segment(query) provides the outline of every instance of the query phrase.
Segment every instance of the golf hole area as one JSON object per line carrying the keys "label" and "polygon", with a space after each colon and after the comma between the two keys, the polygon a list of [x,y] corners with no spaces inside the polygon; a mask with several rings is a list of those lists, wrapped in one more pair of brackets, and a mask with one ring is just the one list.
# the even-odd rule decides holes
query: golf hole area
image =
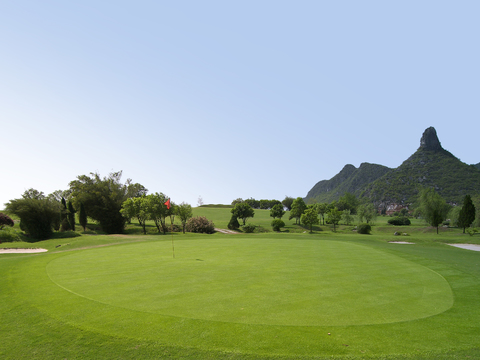
{"label": "golf hole area", "polygon": [[249,239],[228,237],[175,241],[175,259],[172,250],[172,242],[156,241],[84,250],[56,258],[47,265],[47,274],[55,284],[74,294],[106,305],[154,314],[184,318],[231,323],[288,326],[339,326],[380,324],[407,321],[432,316],[448,310],[453,304],[453,293],[447,281],[431,269],[388,252],[349,242],[322,240],[304,240],[296,238]]}

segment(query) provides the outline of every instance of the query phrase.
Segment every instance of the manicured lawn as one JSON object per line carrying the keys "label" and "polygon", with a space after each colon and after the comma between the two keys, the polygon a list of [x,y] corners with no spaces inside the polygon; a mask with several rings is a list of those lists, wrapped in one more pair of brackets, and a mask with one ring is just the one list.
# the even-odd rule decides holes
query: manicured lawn
{"label": "manicured lawn", "polygon": [[[480,357],[480,253],[451,247],[443,243],[477,240],[453,231],[444,232],[436,236],[420,227],[408,229],[410,237],[394,237],[391,229],[380,223],[371,236],[355,234],[347,229],[334,235],[327,229],[314,233],[279,233],[228,235],[174,234],[175,258],[172,253],[172,236],[97,236],[85,235],[75,238],[50,240],[33,244],[18,243],[15,247],[46,247],[50,252],[34,255],[0,255],[0,334],[0,359],[103,358],[236,359],[292,358],[301,359],[339,358],[343,359],[370,358],[450,359]],[[391,244],[390,240],[408,240],[416,243],[412,245]]]}

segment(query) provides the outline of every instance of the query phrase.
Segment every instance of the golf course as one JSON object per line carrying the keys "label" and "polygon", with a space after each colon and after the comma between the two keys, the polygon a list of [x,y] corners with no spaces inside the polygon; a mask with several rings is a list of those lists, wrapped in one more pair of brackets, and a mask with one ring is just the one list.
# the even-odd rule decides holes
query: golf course
{"label": "golf course", "polygon": [[[480,243],[479,235],[469,236],[457,228],[442,228],[437,236],[435,230],[418,219],[406,228],[387,225],[387,217],[378,217],[370,235],[357,234],[352,226],[340,226],[335,233],[330,225],[316,225],[312,233],[298,225],[288,223],[283,231],[229,234],[155,233],[140,234],[138,225],[130,224],[125,235],[107,235],[78,232],[79,236],[52,239],[33,243],[20,242],[0,244],[0,248],[44,248],[48,252],[0,254],[0,334],[0,359],[95,359],[102,358],[129,359],[152,358],[179,359],[451,359],[480,358],[480,252],[453,247],[448,244]],[[219,228],[226,228],[230,213],[228,208],[195,208],[195,215],[207,216]],[[250,222],[266,229],[270,220],[268,210],[258,210]],[[398,230],[409,236],[394,236]]]}

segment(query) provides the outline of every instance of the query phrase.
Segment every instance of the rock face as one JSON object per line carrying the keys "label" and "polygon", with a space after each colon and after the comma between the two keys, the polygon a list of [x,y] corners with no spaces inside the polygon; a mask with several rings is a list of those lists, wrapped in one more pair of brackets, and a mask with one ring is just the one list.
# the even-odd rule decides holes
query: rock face
{"label": "rock face", "polygon": [[420,148],[429,151],[439,151],[443,149],[437,136],[437,135],[436,131],[434,127],[428,127],[424,132],[421,138],[420,143]]}

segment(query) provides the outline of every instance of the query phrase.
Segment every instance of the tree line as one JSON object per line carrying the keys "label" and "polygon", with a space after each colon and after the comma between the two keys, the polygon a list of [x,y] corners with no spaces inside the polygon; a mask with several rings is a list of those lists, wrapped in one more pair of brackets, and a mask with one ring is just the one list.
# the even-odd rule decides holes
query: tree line
{"label": "tree line", "polygon": [[153,220],[159,232],[167,232],[166,218],[170,218],[173,224],[174,217],[178,215],[181,220],[184,232],[188,220],[192,217],[192,207],[184,202],[178,205],[171,201],[169,207],[165,203],[168,199],[166,195],[162,193],[147,195],[148,191],[144,186],[129,179],[124,182],[121,181],[122,171],[118,171],[102,178],[98,173],[91,173],[87,175],[81,175],[69,183],[69,189],[64,191],[58,190],[48,195],[35,189],[26,190],[21,198],[12,200],[6,204],[6,211],[19,217],[21,230],[33,238],[39,240],[51,238],[54,231],[62,231],[75,230],[75,215],[78,211],[79,222],[85,231],[88,217],[97,222],[105,233],[109,234],[124,233],[126,222],[135,217],[146,234],[145,220]]}

